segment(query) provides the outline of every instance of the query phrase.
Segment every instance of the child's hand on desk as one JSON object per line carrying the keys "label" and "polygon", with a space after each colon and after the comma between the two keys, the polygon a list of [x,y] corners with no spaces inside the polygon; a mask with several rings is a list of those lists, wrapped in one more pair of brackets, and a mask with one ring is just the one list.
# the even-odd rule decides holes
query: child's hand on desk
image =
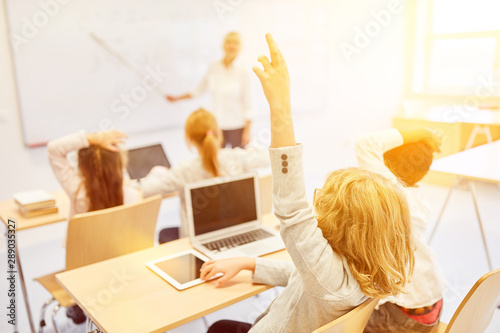
{"label": "child's hand on desk", "polygon": [[288,69],[282,54],[271,35],[266,33],[266,39],[269,47],[271,58],[271,63],[266,56],[262,55],[258,57],[258,61],[262,64],[264,70],[254,65],[253,69],[260,81],[271,111],[271,147],[276,148],[276,147],[295,146],[295,140],[291,113],[290,98],[290,81]]}
{"label": "child's hand on desk", "polygon": [[212,260],[205,262],[202,266],[200,270],[200,280],[206,281],[210,279],[219,273],[225,274],[216,281],[216,287],[220,287],[231,279],[235,276],[242,270],[249,270],[254,272],[255,268],[255,259],[248,257],[239,257],[237,258],[233,258],[216,260]]}

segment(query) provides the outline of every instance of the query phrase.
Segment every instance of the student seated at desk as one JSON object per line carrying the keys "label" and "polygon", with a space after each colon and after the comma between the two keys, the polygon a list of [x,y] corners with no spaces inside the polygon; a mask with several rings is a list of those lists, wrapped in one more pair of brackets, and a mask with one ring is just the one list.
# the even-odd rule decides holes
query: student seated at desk
{"label": "student seated at desk", "polygon": [[403,185],[409,207],[416,248],[415,253],[415,265],[412,280],[399,295],[389,297],[380,301],[378,310],[374,311],[364,331],[365,333],[432,332],[439,323],[443,301],[442,301],[445,285],[444,277],[437,263],[437,259],[433,251],[423,238],[429,220],[430,210],[429,204],[417,184],[428,172],[433,159],[433,152],[438,151],[441,140],[433,131],[425,129],[399,131],[395,129],[389,129],[364,136],[356,141],[356,152],[360,168],[375,172],[395,182],[400,181]]}
{"label": "student seated at desk", "polygon": [[269,158],[266,149],[260,148],[243,149],[239,148],[232,149],[226,148],[220,148],[223,137],[214,115],[206,110],[200,109],[191,114],[188,118],[185,125],[185,134],[188,144],[195,147],[199,153],[199,157],[193,160],[184,162],[169,169],[160,166],[154,167],[146,177],[140,180],[140,187],[145,198],[159,193],[163,195],[178,191],[181,198],[181,224],[178,237],[188,237],[184,192],[184,185],[213,177],[239,175],[253,169],[269,166]]}
{"label": "student seated at desk", "polygon": [[[98,132],[87,134],[83,131],[48,142],[47,148],[50,164],[59,182],[70,199],[70,217],[77,214],[93,211],[136,202],[140,199],[140,193],[134,188],[125,184],[123,174],[124,163],[122,155],[117,145],[122,142],[126,135],[118,131],[110,130],[111,131]],[[86,319],[85,315],[77,305],[67,309],[67,315],[77,324],[83,323]],[[77,150],[78,158],[78,169],[73,167],[67,157],[69,153]]]}
{"label": "student seated at desk", "polygon": [[262,258],[235,258],[205,262],[201,269],[201,279],[208,280],[219,272],[224,274],[215,284],[220,287],[243,269],[253,271],[253,282],[286,287],[261,316],[252,324],[222,320],[213,324],[207,332],[268,332],[277,333],[310,332],[341,316],[371,297],[382,298],[400,293],[409,280],[413,270],[414,256],[409,210],[401,185],[370,171],[354,168],[333,171],[328,177],[324,186],[316,191],[314,198],[315,213],[307,201],[302,162],[302,145],[295,142],[290,103],[290,91],[288,71],[284,59],[269,33],[267,37],[272,63],[264,56],[258,57],[264,68],[253,67],[260,80],[271,110],[271,146],[269,150],[273,179],[273,199],[276,217],[280,220],[281,235],[293,262],[276,261]]}
{"label": "student seated at desk", "polygon": [[[57,179],[70,199],[71,206],[70,217],[76,214],[137,202],[140,198],[139,191],[124,182],[123,170],[125,166],[124,159],[117,145],[123,142],[126,135],[120,131],[110,130],[87,134],[83,131],[51,141],[47,145],[49,161]],[[73,167],[67,157],[69,153],[77,150],[78,160],[78,170]]]}

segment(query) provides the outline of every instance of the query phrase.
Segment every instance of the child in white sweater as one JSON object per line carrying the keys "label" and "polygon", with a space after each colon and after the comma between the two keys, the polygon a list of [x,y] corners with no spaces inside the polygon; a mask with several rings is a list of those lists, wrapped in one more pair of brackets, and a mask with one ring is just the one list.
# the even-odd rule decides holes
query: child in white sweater
{"label": "child in white sweater", "polygon": [[199,154],[198,158],[184,162],[169,169],[162,167],[154,167],[146,177],[140,180],[140,187],[145,198],[159,193],[163,195],[178,191],[181,199],[181,224],[178,237],[188,237],[186,207],[185,209],[184,185],[213,177],[239,175],[256,168],[267,167],[269,163],[269,158],[266,150],[257,148],[251,149],[244,149],[238,148],[232,149],[220,148],[223,138],[222,133],[213,114],[203,109],[199,109],[191,114],[186,121],[185,134],[188,144],[195,147]]}
{"label": "child in white sweater", "polygon": [[[70,218],[74,215],[88,212],[136,202],[140,199],[140,193],[134,188],[125,183],[123,174],[124,160],[118,146],[126,136],[123,132],[110,130],[87,134],[83,131],[50,141],[47,146],[49,161],[54,173],[70,200]],[[67,316],[71,318],[75,324],[83,323],[86,319],[82,310],[76,305],[67,309]],[[68,160],[68,154],[76,151],[78,156],[77,169]]]}
{"label": "child in white sweater", "polygon": [[[136,189],[124,182],[123,170],[125,166],[122,154],[119,150],[118,144],[122,143],[126,135],[118,131],[111,130],[87,134],[83,131],[50,141],[47,146],[49,161],[56,177],[70,199],[70,217],[76,214],[137,202],[140,198],[139,193]],[[77,169],[68,161],[68,154],[77,151],[78,161]]]}
{"label": "child in white sweater", "polygon": [[395,182],[399,181],[403,184],[410,211],[411,219],[416,247],[415,254],[415,265],[412,279],[401,294],[383,299],[379,303],[379,307],[372,315],[365,329],[364,333],[432,332],[439,322],[442,306],[442,301],[445,284],[443,275],[437,263],[436,256],[424,239],[425,230],[429,219],[430,209],[429,204],[417,184],[428,172],[433,159],[433,153],[439,150],[441,139],[431,131],[426,129],[399,131],[394,128],[366,135],[356,141],[356,152],[360,167],[380,174]]}

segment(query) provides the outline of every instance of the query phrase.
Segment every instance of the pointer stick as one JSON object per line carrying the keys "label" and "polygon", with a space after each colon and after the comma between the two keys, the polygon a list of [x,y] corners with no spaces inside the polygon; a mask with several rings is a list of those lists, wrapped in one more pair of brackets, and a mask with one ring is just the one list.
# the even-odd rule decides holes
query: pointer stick
{"label": "pointer stick", "polygon": [[[146,78],[146,75],[141,71],[135,67],[126,59],[95,34],[94,32],[90,32],[89,34],[91,38],[95,41],[104,49],[126,68],[142,81]],[[153,91],[155,91],[163,100],[166,95],[158,86],[157,84],[151,84]]]}

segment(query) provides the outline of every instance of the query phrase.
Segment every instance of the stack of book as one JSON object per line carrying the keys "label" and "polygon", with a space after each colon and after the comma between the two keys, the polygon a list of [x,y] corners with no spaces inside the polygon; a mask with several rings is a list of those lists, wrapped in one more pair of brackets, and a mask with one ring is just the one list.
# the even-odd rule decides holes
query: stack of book
{"label": "stack of book", "polygon": [[21,192],[14,194],[14,199],[19,208],[22,215],[27,218],[56,213],[58,212],[58,207],[55,206],[55,198],[49,193],[43,190],[35,190],[31,191]]}

